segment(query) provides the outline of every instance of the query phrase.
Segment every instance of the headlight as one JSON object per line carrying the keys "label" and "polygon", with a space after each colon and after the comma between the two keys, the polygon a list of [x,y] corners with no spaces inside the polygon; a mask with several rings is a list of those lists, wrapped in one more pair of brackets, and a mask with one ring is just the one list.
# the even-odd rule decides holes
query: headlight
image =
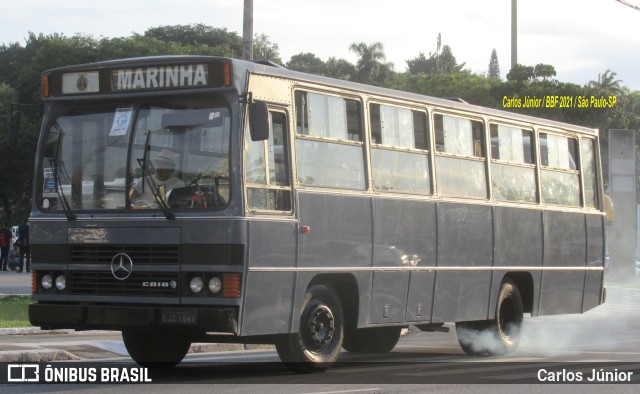
{"label": "headlight", "polygon": [[53,280],[51,276],[52,275],[47,274],[43,276],[41,280],[41,284],[44,289],[47,290],[51,289],[53,285]]}
{"label": "headlight", "polygon": [[64,275],[60,275],[56,278],[55,283],[55,285],[57,289],[61,291],[65,289],[66,287],[66,279]]}
{"label": "headlight", "polygon": [[190,288],[193,293],[200,293],[203,289],[203,282],[201,278],[199,277],[193,277],[190,282]]}
{"label": "headlight", "polygon": [[214,277],[210,279],[208,286],[209,290],[214,294],[218,294],[221,291],[222,287],[222,282],[219,277]]}

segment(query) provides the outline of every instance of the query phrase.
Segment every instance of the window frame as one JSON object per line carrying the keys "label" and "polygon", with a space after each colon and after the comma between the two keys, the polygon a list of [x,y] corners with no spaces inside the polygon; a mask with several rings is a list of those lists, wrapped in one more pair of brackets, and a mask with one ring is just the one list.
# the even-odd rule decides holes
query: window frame
{"label": "window frame", "polygon": [[[367,128],[365,125],[365,106],[361,96],[356,95],[343,92],[337,92],[317,89],[305,86],[299,86],[293,89],[293,120],[294,124],[293,139],[293,143],[295,152],[295,177],[294,182],[296,186],[332,189],[357,192],[361,192],[369,190],[370,176],[368,169],[367,134],[366,136]],[[300,172],[298,141],[313,142],[334,145],[356,147],[360,148],[362,163],[361,172],[363,183],[362,187],[355,188],[340,186],[333,186],[303,182],[300,179]],[[356,111],[359,130],[360,140],[355,140],[338,138],[302,133],[299,129],[299,119],[302,115],[302,128],[309,127],[307,115],[308,111],[302,114],[300,112],[297,98],[299,93],[322,95],[340,98],[354,103],[358,106]],[[349,134],[349,113],[347,109],[346,115],[347,129],[347,137]]]}
{"label": "window frame", "polygon": [[[244,167],[244,182],[245,210],[248,214],[259,215],[292,216],[295,211],[295,203],[293,183],[292,146],[290,127],[290,114],[287,109],[279,106],[274,106],[268,105],[269,119],[269,139],[262,141],[251,141],[250,134],[250,122],[246,122],[245,128],[245,137],[243,141]],[[275,185],[271,183],[270,170],[269,147],[269,142],[273,137],[273,130],[272,126],[273,122],[272,113],[282,114],[284,117],[284,126],[283,135],[285,139],[285,148],[284,157],[287,161],[286,170],[289,185],[285,186]],[[250,207],[249,202],[249,189],[255,189],[268,191],[272,190],[289,192],[290,196],[290,205],[289,210],[267,209],[258,209]],[[247,158],[250,150],[249,143],[261,143],[265,160],[264,169],[265,183],[254,183],[248,182],[248,162]]]}
{"label": "window frame", "polygon": [[[491,187],[490,172],[490,167],[488,163],[487,132],[487,123],[484,118],[473,114],[446,111],[436,107],[431,113],[432,129],[432,133],[434,176],[435,192],[439,196],[450,198],[456,198],[468,199],[478,201],[484,201],[489,200]],[[482,164],[482,169],[484,173],[484,179],[481,181],[484,186],[484,196],[463,195],[459,195],[447,193],[443,193],[442,182],[438,181],[441,171],[438,164],[438,158],[462,160],[464,162],[473,162]],[[481,125],[482,129],[480,133],[482,140],[479,145],[481,156],[471,156],[462,154],[443,151],[439,151],[437,147],[437,137],[436,116],[446,116],[466,120],[472,122],[471,133],[474,152],[477,148],[474,133],[473,122]],[[443,129],[444,127],[444,117],[443,119]]]}
{"label": "window frame", "polygon": [[[538,155],[536,133],[534,127],[497,120],[491,120],[487,122],[489,127],[487,136],[489,140],[487,145],[489,150],[487,156],[489,164],[490,170],[491,198],[495,201],[502,203],[510,203],[536,205],[540,203],[541,199],[540,185],[538,181],[539,177],[538,166]],[[533,170],[534,176],[535,197],[533,201],[529,201],[514,199],[510,199],[496,198],[494,179],[494,172],[493,165],[506,166]],[[493,141],[493,126],[499,127],[502,126],[518,129],[522,132],[525,131],[530,133],[530,147],[531,163],[508,160],[498,158],[494,158]]]}
{"label": "window frame", "polygon": [[[585,209],[597,211],[601,211],[602,203],[600,191],[601,185],[599,181],[600,177],[598,172],[601,171],[601,167],[598,163],[600,159],[598,148],[599,145],[597,137],[595,137],[580,135],[578,139],[580,171],[581,189],[582,207]],[[591,144],[593,165],[593,181],[594,205],[588,205],[586,195],[586,180],[584,168],[585,160],[584,162],[583,145],[584,141]]]}
{"label": "window frame", "polygon": [[[539,180],[540,178],[539,195],[540,203],[546,205],[565,208],[579,209],[584,207],[584,191],[583,178],[581,168],[582,164],[580,160],[580,134],[551,130],[540,126],[536,133],[538,159],[539,167]],[[577,176],[578,180],[578,192],[577,194],[578,200],[577,204],[573,205],[562,203],[549,202],[545,197],[544,176],[545,173],[563,174]],[[575,156],[573,157],[575,169],[550,166],[547,157],[547,165],[543,164],[542,139],[542,135],[550,135],[558,137],[563,137],[574,141]],[[569,159],[573,158],[569,154]]]}
{"label": "window frame", "polygon": [[[372,100],[367,102],[368,136],[370,144],[369,145],[371,187],[374,192],[379,193],[408,194],[422,196],[432,196],[434,192],[433,167],[431,144],[431,128],[430,115],[428,111],[425,107],[419,107],[394,103],[390,103],[378,100]],[[428,185],[429,189],[427,193],[402,190],[387,190],[376,187],[376,183],[374,159],[374,151],[387,151],[399,153],[405,153],[423,156],[427,165],[426,172],[428,176]],[[425,148],[416,148],[415,129],[415,121],[413,124],[413,129],[414,147],[401,146],[375,142],[373,137],[372,106],[376,105],[380,108],[384,106],[411,111],[413,121],[416,115],[422,116],[424,124],[423,135]],[[380,123],[380,133],[382,133],[382,126]]]}

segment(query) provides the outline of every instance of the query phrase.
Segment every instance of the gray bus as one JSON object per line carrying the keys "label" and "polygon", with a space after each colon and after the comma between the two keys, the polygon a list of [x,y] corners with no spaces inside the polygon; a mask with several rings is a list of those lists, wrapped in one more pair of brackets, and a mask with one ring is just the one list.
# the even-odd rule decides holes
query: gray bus
{"label": "gray bus", "polygon": [[[598,131],[463,103],[299,73],[268,64],[213,57],[188,56],[125,59],[53,69],[43,73],[44,120],[37,154],[31,224],[31,245],[35,303],[29,309],[32,324],[46,328],[120,330],[131,357],[142,365],[176,365],[195,342],[274,343],[281,359],[296,372],[328,369],[341,352],[391,352],[403,328],[412,325],[426,331],[447,331],[446,323],[455,323],[460,345],[469,354],[505,354],[517,347],[524,313],[533,316],[586,312],[603,302],[604,219]],[[492,339],[490,346],[475,340],[474,331],[486,331]]]}

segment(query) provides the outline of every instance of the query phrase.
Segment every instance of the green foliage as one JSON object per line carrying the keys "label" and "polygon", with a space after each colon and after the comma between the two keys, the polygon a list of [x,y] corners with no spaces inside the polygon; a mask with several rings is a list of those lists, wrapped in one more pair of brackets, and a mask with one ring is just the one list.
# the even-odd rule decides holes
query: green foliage
{"label": "green foliage", "polygon": [[440,54],[436,53],[434,54],[430,53],[428,59],[421,51],[417,58],[406,60],[409,73],[413,74],[441,72],[442,73],[469,73],[469,70],[464,68],[465,63],[459,64],[456,59],[450,46],[448,45],[444,45]]}
{"label": "green foliage", "polygon": [[501,102],[501,98],[495,96],[487,93],[499,89],[501,82],[494,78],[488,78],[474,74],[462,73],[424,73],[414,74],[407,73],[397,79],[395,87],[404,90],[426,95],[438,97],[457,97],[471,103],[496,108]]}
{"label": "green foliage", "polygon": [[286,68],[293,70],[309,73],[320,75],[325,75],[326,71],[326,64],[319,58],[315,54],[307,52],[309,53],[300,53],[292,56],[286,64]]}
{"label": "green foliage", "polygon": [[28,305],[34,302],[31,297],[17,296],[8,296],[0,299],[0,328],[31,327],[28,316]]}
{"label": "green foliage", "polygon": [[500,76],[500,69],[496,50],[495,47],[492,51],[488,68],[487,76],[491,78],[499,78]]}
{"label": "green foliage", "polygon": [[359,43],[352,43],[349,49],[358,56],[358,60],[356,64],[356,68],[355,81],[363,83],[378,85],[383,85],[392,77],[393,71],[393,64],[386,62],[386,56],[384,53],[384,45],[380,42],[375,42],[369,45],[363,42]]}
{"label": "green foliage", "polygon": [[[150,28],[144,33],[144,37],[156,39],[162,42],[171,42],[184,47],[192,46],[199,47],[222,47],[227,48],[236,56],[240,56],[242,52],[242,39],[236,32],[228,32],[226,28],[221,29],[212,27],[202,24],[194,24],[190,25],[183,25],[165,26]],[[134,39],[140,36],[134,35]]]}
{"label": "green foliage", "polygon": [[265,34],[256,35],[254,36],[253,49],[253,55],[254,59],[261,60],[268,60],[278,64],[283,64],[283,63],[279,56],[279,49],[278,44],[271,42],[270,37]]}

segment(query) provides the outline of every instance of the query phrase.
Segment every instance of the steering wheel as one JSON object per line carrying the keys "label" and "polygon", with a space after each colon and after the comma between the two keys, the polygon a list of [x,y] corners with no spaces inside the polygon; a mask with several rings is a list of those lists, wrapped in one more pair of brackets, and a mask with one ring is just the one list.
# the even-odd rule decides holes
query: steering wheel
{"label": "steering wheel", "polygon": [[[213,204],[216,205],[224,204],[224,198],[219,194],[220,180],[223,179],[228,180],[229,178],[223,175],[199,175],[190,183],[189,188],[195,189],[191,198],[191,208],[197,205],[207,208],[208,202],[206,194],[213,195]],[[201,188],[209,188],[208,193],[205,193]]]}
{"label": "steering wheel", "polygon": [[[219,180],[224,179],[229,181],[229,177],[224,175],[204,175],[202,174],[197,177],[190,183],[189,187],[194,186],[208,186],[212,185],[216,187],[220,186],[219,185]],[[204,180],[211,180],[212,182],[213,183],[206,182],[200,183]]]}

